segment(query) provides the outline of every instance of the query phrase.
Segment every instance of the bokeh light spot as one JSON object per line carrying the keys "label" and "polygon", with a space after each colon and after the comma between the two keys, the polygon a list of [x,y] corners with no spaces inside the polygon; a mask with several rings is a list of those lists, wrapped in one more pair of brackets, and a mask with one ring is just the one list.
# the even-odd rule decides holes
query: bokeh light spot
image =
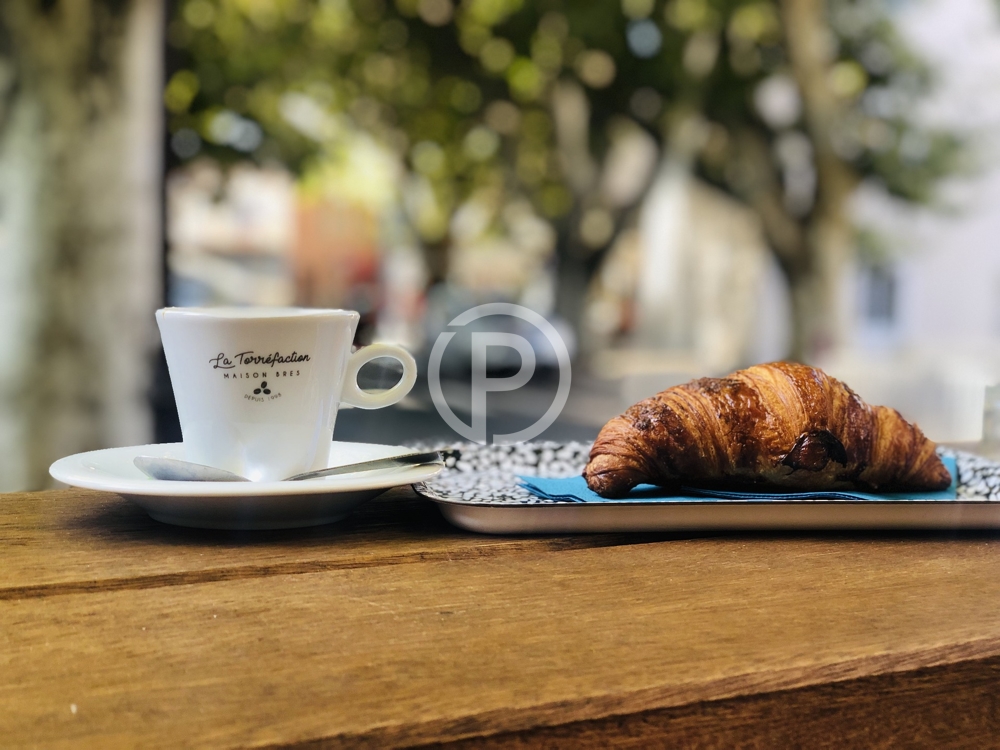
{"label": "bokeh light spot", "polygon": [[532,59],[536,62],[538,66],[546,70],[553,71],[557,70],[561,67],[562,61],[562,47],[558,39],[552,36],[545,34],[539,34],[532,43]]}
{"label": "bokeh light spot", "polygon": [[200,88],[200,83],[198,77],[192,70],[179,70],[172,76],[164,91],[164,103],[168,110],[174,113],[181,113],[187,111]]}
{"label": "bokeh light spot", "polygon": [[781,27],[775,8],[769,3],[757,2],[737,8],[733,13],[730,19],[728,30],[731,39],[753,42],[775,41],[780,34]]}
{"label": "bokeh light spot", "polygon": [[507,79],[511,92],[514,97],[523,101],[529,101],[538,97],[544,88],[545,80],[540,69],[530,59],[521,57],[515,60],[507,71]]}
{"label": "bokeh light spot", "polygon": [[202,143],[201,139],[197,132],[190,128],[182,128],[172,135],[170,143],[172,152],[180,159],[185,160],[192,158],[200,152]]}
{"label": "bokeh light spot", "polygon": [[586,50],[577,57],[575,66],[577,74],[584,83],[592,88],[598,89],[607,87],[613,82],[616,72],[616,68],[614,60],[608,53],[601,50]]}
{"label": "bokeh light spot", "polygon": [[756,109],[765,122],[773,128],[786,128],[796,123],[801,114],[801,100],[797,86],[794,80],[788,75],[779,74],[771,76],[762,81],[754,90],[753,100]]}
{"label": "bokeh light spot", "polygon": [[718,33],[710,31],[699,31],[692,34],[684,48],[683,57],[683,64],[688,73],[697,78],[703,78],[711,72],[716,63],[719,50],[720,42]]}
{"label": "bokeh light spot", "polygon": [[203,29],[209,27],[215,19],[215,7],[207,0],[190,0],[184,7],[182,15],[185,21],[192,27],[199,29]]}
{"label": "bokeh light spot", "polygon": [[499,136],[492,130],[484,126],[477,126],[470,130],[463,141],[463,148],[467,156],[474,161],[485,161],[489,159],[497,152],[500,142]]}
{"label": "bokeh light spot", "polygon": [[451,0],[420,0],[417,6],[418,14],[423,21],[429,25],[434,26],[442,26],[448,23],[452,18],[454,10]]}
{"label": "bokeh light spot", "polygon": [[229,110],[223,110],[211,116],[209,120],[206,133],[209,140],[220,145],[226,145],[243,152],[250,152],[257,148],[263,140],[263,132],[259,125],[251,120],[244,118]]}
{"label": "bokeh light spot", "polygon": [[655,0],[622,0],[622,11],[625,16],[632,19],[640,19],[648,17],[652,13],[655,4]]}
{"label": "bokeh light spot", "polygon": [[868,78],[866,71],[861,65],[853,61],[842,61],[833,66],[830,72],[829,79],[830,85],[835,94],[843,98],[852,98],[862,93],[867,86]]}
{"label": "bokeh light spot", "polygon": [[663,38],[661,31],[650,19],[631,22],[627,27],[626,36],[629,48],[635,56],[642,58],[649,58],[654,56],[661,50]]}
{"label": "bokeh light spot", "polygon": [[691,31],[708,27],[714,20],[714,13],[706,0],[674,0],[665,7],[664,16],[667,23],[682,31]]}
{"label": "bokeh light spot", "polygon": [[519,129],[521,122],[521,113],[518,107],[509,101],[499,100],[488,105],[485,114],[485,121],[492,130],[503,135],[514,135]]}
{"label": "bokeh light spot", "polygon": [[422,141],[414,145],[410,155],[411,161],[415,170],[424,175],[433,177],[439,175],[444,171],[445,163],[445,155],[443,149],[436,143],[429,141]]}
{"label": "bokeh light spot", "polygon": [[480,54],[480,59],[483,65],[488,71],[498,74],[503,73],[513,62],[515,55],[514,47],[507,39],[495,38],[483,45]]}

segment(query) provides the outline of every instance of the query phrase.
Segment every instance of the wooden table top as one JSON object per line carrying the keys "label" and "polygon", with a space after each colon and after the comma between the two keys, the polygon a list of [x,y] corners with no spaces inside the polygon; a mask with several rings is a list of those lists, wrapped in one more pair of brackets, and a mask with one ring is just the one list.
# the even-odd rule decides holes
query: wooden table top
{"label": "wooden table top", "polygon": [[389,747],[441,742],[469,746],[720,746],[773,747],[986,746],[1000,736],[1000,537],[993,535],[757,535],[692,538],[634,535],[516,538],[477,536],[449,527],[433,505],[404,490],[391,491],[339,524],[307,530],[243,534],[188,530],[161,525],[116,495],[78,490],[0,495],[0,746],[145,747]]}

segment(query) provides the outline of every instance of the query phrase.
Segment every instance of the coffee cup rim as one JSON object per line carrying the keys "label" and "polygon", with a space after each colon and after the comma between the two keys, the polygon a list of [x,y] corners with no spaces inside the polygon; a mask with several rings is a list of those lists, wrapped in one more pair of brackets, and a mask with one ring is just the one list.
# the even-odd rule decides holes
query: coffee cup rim
{"label": "coffee cup rim", "polygon": [[248,306],[186,307],[169,306],[156,310],[157,317],[196,317],[226,320],[265,320],[296,319],[322,317],[360,317],[360,313],[352,310],[319,308]]}

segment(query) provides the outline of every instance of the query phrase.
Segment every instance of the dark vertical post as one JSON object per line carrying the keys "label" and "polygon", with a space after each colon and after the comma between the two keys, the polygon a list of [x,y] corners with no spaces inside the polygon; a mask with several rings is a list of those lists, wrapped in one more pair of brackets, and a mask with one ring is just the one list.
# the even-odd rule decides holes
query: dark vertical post
{"label": "dark vertical post", "polygon": [[[154,439],[157,443],[182,441],[180,425],[166,362],[162,349],[158,346],[156,350],[150,394],[150,399],[154,422]],[[179,161],[171,148],[170,128],[165,111],[162,144],[163,152],[160,196],[161,234],[161,304],[166,306],[171,298],[170,281],[168,262],[167,217],[167,176]],[[164,22],[164,36],[161,42],[164,78],[161,82],[161,90],[165,89],[166,84],[178,67],[178,55],[168,42],[169,26],[178,9],[178,0],[165,0],[163,4]]]}

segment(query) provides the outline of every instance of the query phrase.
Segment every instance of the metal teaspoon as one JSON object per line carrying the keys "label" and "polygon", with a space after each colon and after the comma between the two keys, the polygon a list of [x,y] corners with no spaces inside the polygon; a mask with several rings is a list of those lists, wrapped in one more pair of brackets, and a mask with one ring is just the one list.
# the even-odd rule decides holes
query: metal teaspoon
{"label": "metal teaspoon", "polygon": [[[226,470],[177,459],[146,456],[136,456],[132,462],[138,469],[151,478],[164,481],[246,482],[250,480],[242,476]],[[442,463],[440,453],[433,452],[418,452],[342,465],[293,475],[281,481],[297,481],[370,470],[437,463]]]}

